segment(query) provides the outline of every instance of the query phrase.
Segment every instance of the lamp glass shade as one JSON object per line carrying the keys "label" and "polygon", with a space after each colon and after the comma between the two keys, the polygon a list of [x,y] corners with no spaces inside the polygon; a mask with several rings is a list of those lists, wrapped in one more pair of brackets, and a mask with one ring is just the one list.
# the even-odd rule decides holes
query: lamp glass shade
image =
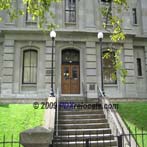
{"label": "lamp glass shade", "polygon": [[101,32],[99,32],[97,36],[99,40],[100,39],[103,39],[103,33]]}
{"label": "lamp glass shade", "polygon": [[50,37],[53,38],[57,37],[56,36],[56,32],[52,30],[50,33]]}

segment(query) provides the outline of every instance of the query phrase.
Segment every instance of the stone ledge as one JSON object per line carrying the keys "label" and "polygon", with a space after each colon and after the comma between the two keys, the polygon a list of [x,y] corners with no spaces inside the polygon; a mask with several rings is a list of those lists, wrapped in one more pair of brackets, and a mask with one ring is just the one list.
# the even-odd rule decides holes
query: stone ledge
{"label": "stone ledge", "polygon": [[[20,133],[20,143],[25,147],[49,147],[52,143],[53,137],[55,126],[55,109],[46,109],[45,111],[43,123],[43,126],[38,126],[24,131]],[[55,103],[56,101],[56,97],[48,97],[47,100],[47,102],[52,103],[50,102]]]}
{"label": "stone ledge", "polygon": [[108,98],[112,101],[110,102],[142,102],[140,101],[144,102],[142,101],[147,101],[147,98]]}
{"label": "stone ledge", "polygon": [[0,98],[0,104],[32,104],[34,102],[43,102],[47,101],[47,98]]}
{"label": "stone ledge", "polygon": [[20,143],[25,147],[48,147],[50,143],[51,144],[52,142],[53,134],[53,130],[48,129],[44,127],[39,126],[34,128],[33,128],[20,133]]}

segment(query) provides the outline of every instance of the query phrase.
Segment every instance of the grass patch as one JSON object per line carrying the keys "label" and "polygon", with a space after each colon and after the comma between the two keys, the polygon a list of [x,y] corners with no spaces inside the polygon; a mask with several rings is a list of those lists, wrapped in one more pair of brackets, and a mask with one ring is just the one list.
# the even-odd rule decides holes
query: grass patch
{"label": "grass patch", "polygon": [[[122,102],[124,103],[119,103],[119,107],[118,111],[120,115],[123,119],[124,121],[130,129],[132,133],[142,133],[142,128],[145,131],[143,131],[146,135],[143,137],[144,139],[144,147],[145,147],[147,146],[147,102]],[[140,135],[136,136],[135,137],[137,141],[140,146],[141,147],[143,147],[143,145],[142,136]]]}
{"label": "grass patch", "polygon": [[[11,140],[12,134],[14,135],[14,140],[18,140],[19,134],[21,132],[27,129],[42,125],[43,123],[44,110],[42,109],[34,109],[32,105],[33,104],[11,104],[7,105],[0,105],[0,141],[2,141],[4,133],[6,137],[6,140]],[[10,145],[11,144],[7,145],[10,146]],[[1,147],[1,143],[0,146]]]}

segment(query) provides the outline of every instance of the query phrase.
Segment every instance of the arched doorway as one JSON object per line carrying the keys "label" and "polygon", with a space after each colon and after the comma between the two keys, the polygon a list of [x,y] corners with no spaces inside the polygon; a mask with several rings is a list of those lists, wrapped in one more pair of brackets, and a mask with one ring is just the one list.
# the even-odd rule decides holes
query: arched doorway
{"label": "arched doorway", "polygon": [[62,68],[61,72],[62,80],[62,86],[61,84],[62,90],[62,94],[79,94],[80,92],[80,55],[78,50],[72,49],[66,49],[62,51]]}

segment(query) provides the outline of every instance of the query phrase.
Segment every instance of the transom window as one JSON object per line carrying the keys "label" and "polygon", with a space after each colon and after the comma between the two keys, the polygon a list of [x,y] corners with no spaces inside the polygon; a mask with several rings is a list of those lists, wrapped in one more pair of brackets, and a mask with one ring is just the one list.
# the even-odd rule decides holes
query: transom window
{"label": "transom window", "polygon": [[115,62],[115,58],[114,57],[115,53],[114,52],[110,52],[106,51],[104,52],[103,53],[103,76],[104,80],[103,78],[105,84],[115,84],[117,83],[116,76]]}
{"label": "transom window", "polygon": [[67,50],[63,50],[62,53],[62,64],[79,64],[79,51],[72,49],[65,49]]}
{"label": "transom window", "polygon": [[38,60],[37,58],[38,54],[36,50],[27,50],[23,52],[23,76],[22,83],[25,84],[36,84],[37,82],[37,61],[38,63],[37,59]]}
{"label": "transom window", "polygon": [[68,23],[75,23],[76,21],[76,0],[65,0],[65,22]]}
{"label": "transom window", "polygon": [[100,0],[105,3],[109,3],[113,0]]}

